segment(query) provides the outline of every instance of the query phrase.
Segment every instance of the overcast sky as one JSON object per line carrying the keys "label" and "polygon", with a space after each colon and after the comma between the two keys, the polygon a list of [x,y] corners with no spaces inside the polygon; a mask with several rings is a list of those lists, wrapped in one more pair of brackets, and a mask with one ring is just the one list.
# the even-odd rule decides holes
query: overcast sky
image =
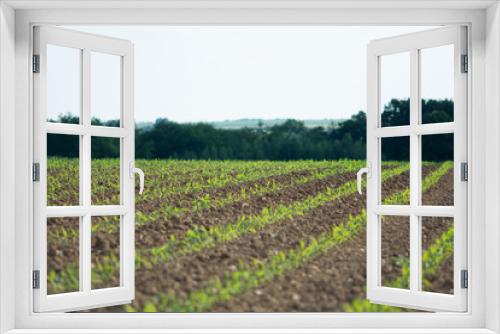
{"label": "overcast sky", "polygon": [[[131,40],[135,46],[135,121],[152,121],[160,117],[182,122],[209,121],[248,118],[263,118],[330,119],[347,118],[358,111],[366,109],[366,47],[370,40],[428,29],[423,27],[382,27],[266,26],[196,27],[192,26],[104,27],[71,27],[83,31]],[[94,115],[106,119],[115,118],[118,98],[113,89],[117,84],[113,59],[100,58],[98,68],[93,70],[95,86],[92,104]],[[425,94],[429,97],[437,98],[452,97],[452,65],[446,61],[451,49],[444,48],[431,56],[435,61],[425,63]],[[49,84],[56,88],[49,90],[49,111],[54,115],[76,108],[74,95],[79,89],[67,84],[57,84],[57,77],[68,74],[75,64],[56,52],[53,56],[58,69],[49,79]],[[409,96],[409,55],[403,55],[384,62],[382,99]],[[79,81],[73,76],[73,82]]]}

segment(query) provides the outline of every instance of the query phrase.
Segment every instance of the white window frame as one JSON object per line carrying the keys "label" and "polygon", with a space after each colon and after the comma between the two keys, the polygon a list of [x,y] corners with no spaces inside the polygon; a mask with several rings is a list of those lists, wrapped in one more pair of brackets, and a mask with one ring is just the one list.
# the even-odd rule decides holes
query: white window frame
{"label": "white window frame", "polygon": [[[133,45],[128,41],[48,26],[35,26],[34,31],[34,53],[39,56],[39,73],[33,76],[34,111],[33,115],[35,140],[33,144],[34,162],[39,164],[39,180],[33,184],[34,210],[33,232],[34,248],[33,261],[34,269],[39,271],[39,288],[34,289],[34,312],[63,311],[70,311],[130,303],[134,298],[135,285],[134,238],[135,227],[134,222],[135,201],[133,168],[134,164],[135,130],[133,114]],[[52,45],[79,50],[81,62],[81,81],[82,87],[80,124],[70,124],[47,122],[47,45]],[[47,218],[74,217],[79,218],[79,291],[47,295]],[[47,206],[47,134],[65,134],[79,137],[79,205],[69,206]],[[120,58],[120,127],[91,126],[91,56],[92,52],[116,56]],[[92,289],[91,278],[92,242],[91,230],[92,216],[120,216],[119,239],[120,286],[100,289]],[[116,205],[92,205],[91,200],[92,159],[91,152],[91,137],[106,137],[118,139],[120,143],[120,165],[120,203]]]}
{"label": "white window frame", "polygon": [[[64,4],[59,1],[33,1],[11,0],[0,3],[0,116],[0,184],[0,242],[0,333],[13,330],[17,333],[47,333],[47,329],[58,329],[62,333],[110,333],[119,329],[129,329],[128,333],[151,332],[155,329],[178,328],[206,329],[233,328],[225,332],[248,332],[248,328],[270,332],[283,332],[287,329],[306,332],[363,332],[452,333],[461,332],[500,333],[500,274],[499,249],[500,230],[497,223],[500,219],[500,179],[498,175],[500,168],[500,118],[496,111],[500,110],[500,12],[495,1],[423,1],[335,1],[235,1],[231,3],[222,1],[192,2],[163,1],[119,2],[102,0],[97,2],[83,0]],[[468,305],[468,313],[408,314],[341,314],[337,313],[269,314],[33,314],[32,309],[31,268],[33,213],[31,171],[33,122],[32,118],[31,33],[34,24],[172,24],[266,25],[270,24],[295,25],[426,24],[466,24],[470,26],[469,45],[471,64],[471,87],[468,92],[469,99],[468,130],[470,137],[468,148],[470,168],[468,214],[469,225],[468,256],[471,260]],[[15,197],[10,195],[15,188]],[[24,9],[14,11],[13,7]],[[10,125],[15,121],[15,129]]]}
{"label": "white window frame", "polygon": [[[461,163],[467,163],[467,83],[469,73],[463,73],[462,56],[467,55],[467,27],[451,25],[434,29],[371,41],[368,47],[368,74],[367,141],[367,164],[372,170],[368,172],[367,189],[367,299],[375,303],[434,311],[444,310],[462,312],[467,310],[467,289],[461,287],[461,270],[467,270],[467,181],[461,180]],[[453,48],[453,81],[454,121],[445,123],[422,124],[421,101],[421,50],[429,49],[450,44]],[[454,233],[453,270],[453,294],[422,291],[422,217],[448,217],[453,219]],[[452,196],[455,204],[451,206],[433,206],[421,204],[421,171],[422,135],[453,134],[454,176]],[[381,60],[383,56],[406,53],[409,59],[410,117],[408,125],[394,126],[381,126],[382,107],[380,102],[381,82]],[[403,216],[409,219],[409,258],[410,266],[409,289],[400,289],[382,285],[381,242],[383,232],[381,226],[382,216]],[[408,137],[410,152],[410,178],[409,182],[410,198],[408,205],[384,205],[381,194],[382,183],[381,178],[382,151],[381,147],[383,138],[396,138],[402,136]]]}

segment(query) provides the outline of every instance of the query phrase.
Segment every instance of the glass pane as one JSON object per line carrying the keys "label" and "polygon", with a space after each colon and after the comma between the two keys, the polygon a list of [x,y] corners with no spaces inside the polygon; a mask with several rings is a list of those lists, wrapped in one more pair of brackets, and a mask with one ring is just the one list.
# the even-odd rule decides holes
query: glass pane
{"label": "glass pane", "polygon": [[63,218],[47,218],[47,294],[54,294],[79,291],[79,233],[80,217],[65,217]]}
{"label": "glass pane", "polygon": [[382,56],[380,58],[380,97],[381,123],[381,127],[406,125],[410,125],[410,111],[409,107],[410,101],[410,54],[407,52],[397,54]]}
{"label": "glass pane", "polygon": [[80,122],[82,94],[82,80],[81,49],[76,49],[52,45],[48,44],[47,50],[47,121],[51,122],[70,123],[78,124]]}
{"label": "glass pane", "polygon": [[91,200],[92,205],[116,205],[121,203],[120,196],[120,138],[96,137],[92,137],[91,144],[91,153],[92,157],[91,166],[92,173]]}
{"label": "glass pane", "polygon": [[388,198],[397,191],[402,191],[409,188],[409,169],[405,172],[395,176],[391,177],[384,181],[383,179],[386,172],[394,168],[394,165],[402,165],[406,164],[409,165],[410,138],[407,136],[403,137],[393,137],[381,138],[381,176],[380,180],[381,184],[381,204],[400,205],[405,205],[409,204],[409,196],[397,196],[390,199]]}
{"label": "glass pane", "polygon": [[79,190],[79,154],[80,140],[78,135],[47,134],[47,206],[58,206],[79,205],[80,201]]}
{"label": "glass pane", "polygon": [[381,232],[381,286],[405,289],[409,289],[410,272],[409,269],[410,243],[410,221],[409,217],[403,216],[380,216]]}
{"label": "glass pane", "polygon": [[121,94],[122,90],[121,81],[121,56],[92,52],[91,55],[91,124],[116,127],[120,127],[121,111]]}
{"label": "glass pane", "polygon": [[429,123],[452,122],[454,105],[453,103],[454,91],[454,45],[448,45],[444,46],[420,50],[421,72],[422,123]]}
{"label": "glass pane", "polygon": [[439,217],[422,217],[422,287],[423,291],[451,294],[454,294],[454,263],[453,259],[454,251],[454,222],[453,218]]}
{"label": "glass pane", "polygon": [[453,161],[454,139],[453,134],[438,134],[436,135],[422,135],[422,140],[422,204],[427,205],[454,206],[454,165]]}
{"label": "glass pane", "polygon": [[92,217],[92,269],[91,288],[94,289],[116,287],[120,286],[120,216],[105,216],[101,217]]}

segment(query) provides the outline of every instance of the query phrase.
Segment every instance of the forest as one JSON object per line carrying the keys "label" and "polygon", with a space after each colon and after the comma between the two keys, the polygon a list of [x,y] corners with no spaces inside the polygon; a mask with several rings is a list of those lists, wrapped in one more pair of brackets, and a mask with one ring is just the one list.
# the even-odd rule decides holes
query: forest
{"label": "forest", "polygon": [[[299,120],[290,119],[281,124],[270,126],[261,126],[257,128],[219,129],[208,123],[178,123],[159,117],[151,127],[135,127],[135,156],[140,159],[166,159],[170,158],[202,160],[261,160],[282,161],[307,159],[316,160],[355,159],[366,159],[366,115],[364,111],[360,111],[349,119],[330,127],[307,127]],[[422,159],[430,161],[443,161],[453,159],[453,134],[422,136]],[[447,99],[435,100],[422,100],[422,123],[453,122],[453,102]],[[394,99],[385,105],[381,118],[382,126],[397,126],[409,124],[409,99]],[[49,134],[47,140],[48,156],[78,157],[78,137]],[[382,158],[389,160],[409,160],[409,137],[382,139]],[[92,138],[92,158],[119,157],[119,144],[115,138]],[[69,115],[60,115],[58,119],[48,121],[79,124],[79,118]],[[118,120],[104,122],[94,118],[91,125],[119,126]]]}

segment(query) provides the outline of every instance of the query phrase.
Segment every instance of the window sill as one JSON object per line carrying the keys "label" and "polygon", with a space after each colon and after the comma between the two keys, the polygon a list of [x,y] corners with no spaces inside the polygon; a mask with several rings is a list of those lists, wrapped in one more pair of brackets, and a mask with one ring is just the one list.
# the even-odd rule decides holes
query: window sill
{"label": "window sill", "polygon": [[170,329],[172,330],[162,329],[155,330],[147,329],[128,330],[108,329],[104,330],[96,329],[88,329],[84,330],[78,329],[35,329],[13,330],[7,332],[4,334],[85,334],[199,334],[264,334],[283,334],[287,333],[294,334],[397,334],[395,333],[421,334],[496,334],[492,331],[487,329],[478,328],[464,329],[379,329],[357,329],[353,328],[351,329]]}

